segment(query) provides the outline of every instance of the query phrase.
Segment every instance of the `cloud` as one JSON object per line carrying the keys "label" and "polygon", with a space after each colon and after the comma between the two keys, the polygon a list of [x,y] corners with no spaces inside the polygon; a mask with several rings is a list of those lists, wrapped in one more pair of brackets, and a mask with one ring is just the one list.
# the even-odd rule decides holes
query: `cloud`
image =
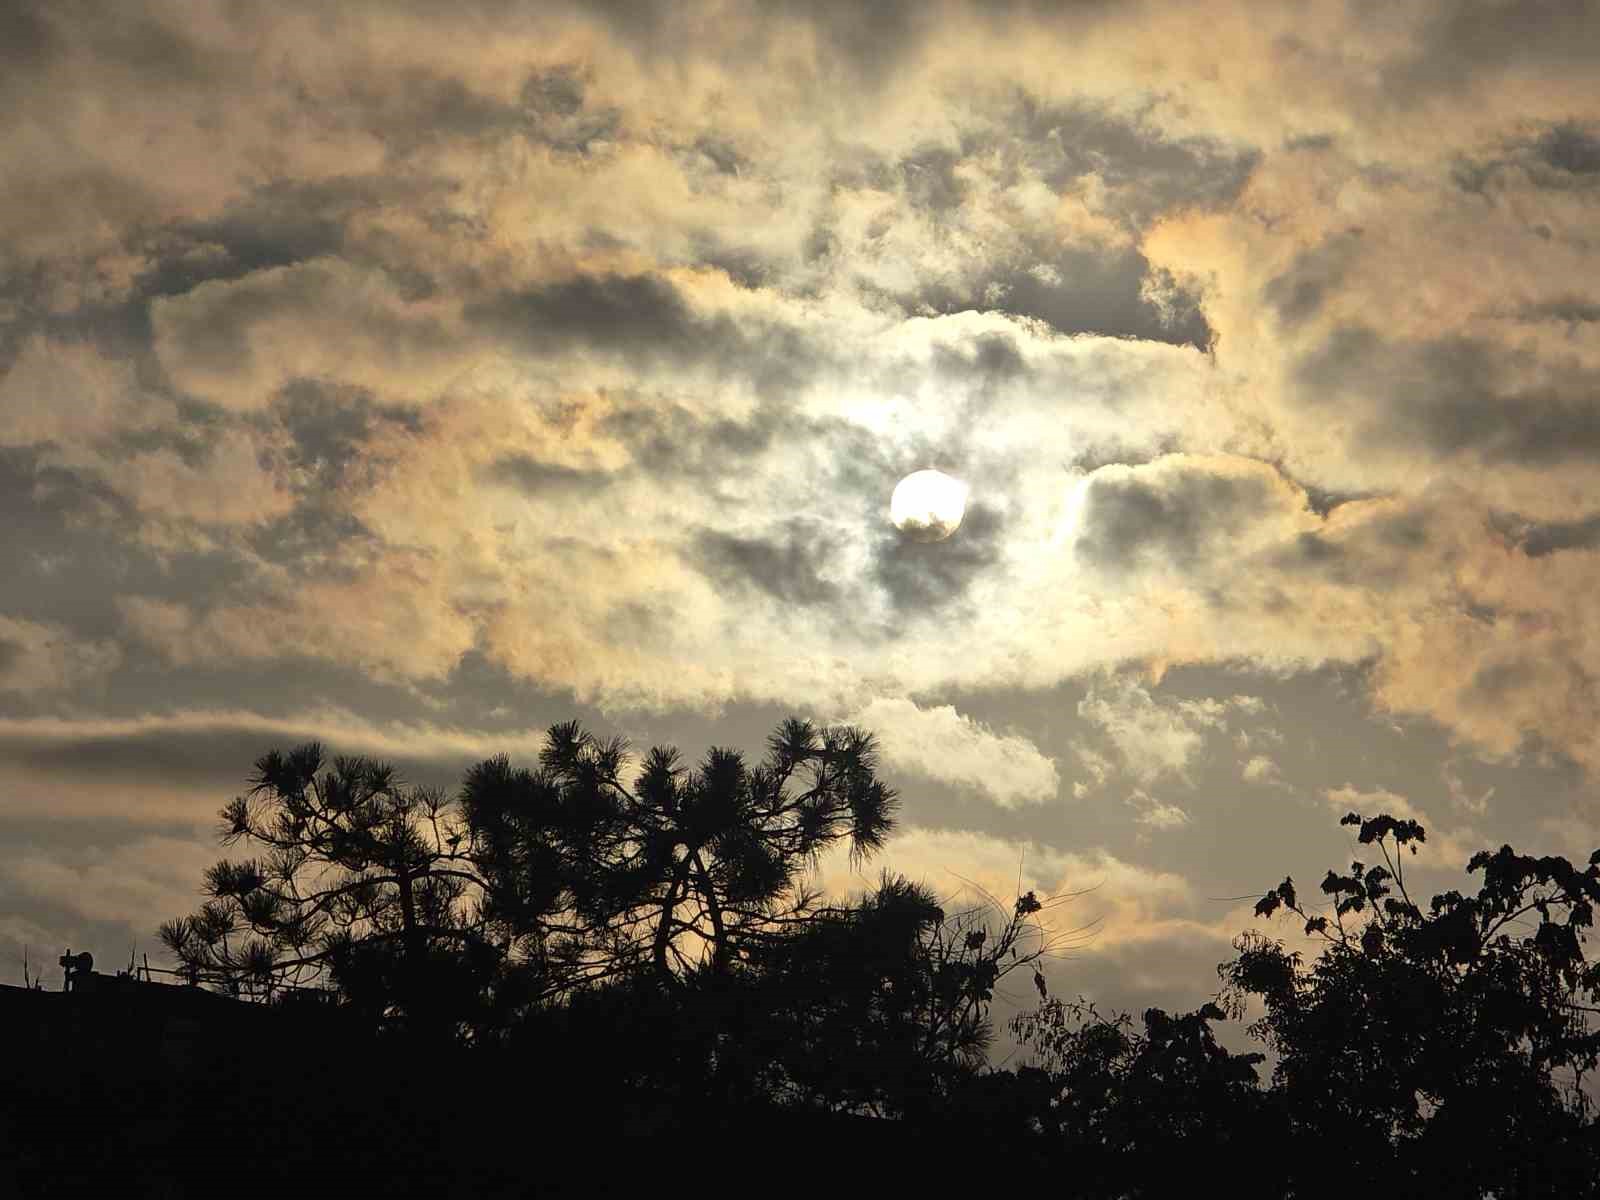
{"label": "cloud", "polygon": [[583,275],[510,294],[467,309],[465,318],[536,354],[575,346],[628,355],[648,361],[659,356],[671,361],[722,357],[728,341],[738,332],[728,323],[700,319],[671,281],[650,275]]}
{"label": "cloud", "polygon": [[[1025,839],[1015,840],[975,832],[908,828],[897,833],[863,874],[852,872],[842,850],[823,859],[816,879],[831,897],[858,894],[874,884],[881,869],[925,883],[942,897],[953,897],[948,910],[986,903],[974,884],[1007,905],[1020,892],[1034,891],[1041,900],[1061,896],[1065,903],[1046,909],[1041,918],[1047,934],[1064,940],[1062,948],[1080,954],[1099,954],[1196,931],[1194,888],[1181,875],[1134,864],[1098,848],[1066,853]],[[1069,893],[1083,891],[1084,895],[1068,900]]]}
{"label": "cloud", "polygon": [[1190,814],[1179,806],[1163,802],[1141,790],[1135,790],[1125,799],[1125,804],[1136,811],[1134,822],[1146,834],[1168,832],[1188,825],[1191,821]]}
{"label": "cloud", "polygon": [[1532,466],[1593,459],[1600,450],[1600,410],[1593,398],[1600,371],[1573,361],[1540,362],[1481,339],[1453,335],[1421,342],[1392,342],[1364,326],[1341,326],[1298,366],[1297,379],[1315,402],[1334,403],[1355,417],[1353,434],[1357,444],[1383,452],[1424,450],[1443,458],[1469,453],[1487,462]]}
{"label": "cloud", "polygon": [[1470,158],[1458,164],[1455,173],[1456,182],[1466,190],[1480,193],[1511,188],[1524,181],[1540,188],[1558,190],[1595,189],[1600,183],[1600,139],[1595,136],[1595,124],[1571,121],[1552,123],[1535,136],[1515,136],[1506,140],[1497,154],[1474,160]]}
{"label": "cloud", "polygon": [[1576,520],[1546,522],[1528,521],[1512,516],[1502,519],[1515,543],[1530,557],[1539,557],[1567,550],[1582,550],[1600,547],[1600,512]]}
{"label": "cloud", "polygon": [[261,270],[235,280],[208,280],[179,295],[156,298],[149,307],[155,348],[169,377],[176,385],[232,410],[248,411],[264,407],[278,390],[299,378],[327,378],[378,390],[398,400],[430,400],[469,365],[461,332],[453,329],[449,311],[409,301],[388,277],[338,259],[326,258]]}
{"label": "cloud", "polygon": [[980,793],[1002,807],[1044,803],[1056,798],[1060,783],[1056,764],[1024,736],[997,733],[947,705],[922,708],[907,699],[877,698],[852,715],[849,722],[874,732],[880,740],[884,764],[895,771],[927,777]]}
{"label": "cloud", "polygon": [[1170,700],[1153,696],[1147,688],[1128,676],[1094,682],[1077,707],[1078,715],[1101,729],[1116,749],[1130,775],[1144,783],[1166,776],[1183,776],[1187,767],[1200,755],[1207,729],[1224,729],[1228,703],[1214,700]]}
{"label": "cloud", "polygon": [[1318,244],[1299,253],[1284,272],[1267,281],[1262,290],[1262,298],[1275,308],[1281,321],[1288,326],[1298,325],[1316,313],[1331,290],[1338,285],[1355,253],[1362,230],[1355,228],[1331,234]]}
{"label": "cloud", "polygon": [[1227,557],[1319,526],[1306,507],[1304,494],[1264,463],[1243,459],[1169,455],[1139,466],[1112,465],[1099,468],[1088,475],[1075,551],[1082,561],[1107,573],[1144,568],[1190,570],[1215,564]]}
{"label": "cloud", "polygon": [[267,750],[320,740],[332,753],[369,756],[396,763],[406,778],[454,788],[467,765],[502,752],[528,761],[536,758],[545,736],[542,728],[492,734],[430,721],[379,721],[337,708],[310,704],[291,718],[239,709],[213,708],[114,718],[0,717],[0,782],[5,786],[10,817],[69,815],[75,818],[113,818],[141,823],[191,823],[214,812],[225,799],[241,791],[254,761]]}
{"label": "cloud", "polygon": [[357,665],[380,676],[414,679],[443,678],[475,644],[474,622],[462,613],[450,620],[440,590],[459,591],[461,585],[434,574],[424,564],[391,554],[357,571],[300,582],[279,572],[267,576],[255,596],[230,603],[198,606],[151,596],[131,595],[116,598],[128,632],[178,666],[208,661],[230,663],[310,658]]}
{"label": "cloud", "polygon": [[[0,865],[0,886],[14,905],[32,910],[53,909],[71,919],[92,922],[121,922],[141,930],[148,939],[162,921],[190,913],[199,906],[201,873],[217,859],[216,853],[204,845],[175,838],[147,836],[109,850],[87,845],[65,859],[18,846],[19,853]],[[110,964],[102,964],[100,969],[110,971]]]}
{"label": "cloud", "polygon": [[0,692],[35,693],[61,692],[93,684],[115,669],[122,659],[121,647],[110,641],[84,641],[76,638],[63,626],[0,615]]}
{"label": "cloud", "polygon": [[1489,801],[1494,797],[1497,788],[1492,785],[1476,795],[1469,790],[1455,768],[1448,762],[1441,767],[1441,775],[1446,785],[1452,804],[1459,810],[1473,817],[1481,818],[1487,814]]}
{"label": "cloud", "polygon": [[0,424],[0,445],[25,446],[41,443],[75,443],[100,439],[122,430],[151,424],[151,415],[141,404],[133,369],[126,363],[109,359],[90,346],[55,340],[37,333],[22,340],[20,351],[0,379],[0,410],[6,417]]}
{"label": "cloud", "polygon": [[1281,783],[1281,772],[1278,766],[1270,757],[1263,755],[1254,755],[1247,760],[1241,769],[1241,777],[1247,782],[1269,784]]}
{"label": "cloud", "polygon": [[1002,560],[1004,541],[1004,518],[999,508],[981,501],[968,502],[957,538],[931,544],[880,524],[874,552],[873,571],[895,609],[947,611],[959,606],[978,577],[993,570]]}
{"label": "cloud", "polygon": [[[1594,14],[1557,4],[1529,29],[1512,7],[1438,0],[1381,22],[1347,6],[766,5],[730,18],[719,5],[371,7],[332,20],[296,5],[254,12],[198,0],[181,14],[133,1],[106,19],[69,6],[12,8],[0,45],[9,122],[0,144],[0,547],[11,564],[9,661],[8,714],[201,708],[259,692],[437,716],[478,678],[506,708],[530,694],[667,719],[783,708],[855,713],[881,697],[919,697],[907,728],[940,727],[948,780],[982,791],[963,762],[1022,738],[987,819],[1022,821],[1071,747],[1074,795],[1162,798],[1104,805],[1127,840],[1200,809],[1174,790],[1216,774],[1330,784],[1296,742],[1215,750],[1260,719],[1217,693],[1216,708],[1152,682],[1190,663],[1282,681],[1329,664],[1360,664],[1358,703],[1399,724],[1426,717],[1456,756],[1509,772],[1600,760],[1596,443]],[[143,789],[109,798],[74,774],[71,740],[20,775],[19,802],[174,812],[214,799],[148,782],[185,766],[152,755]],[[973,489],[967,523],[948,543],[907,544],[883,520],[895,480],[925,465],[959,474]],[[202,737],[161,725],[148,735],[200,758]],[[1180,853],[1181,829],[1137,853]],[[1499,776],[1490,812],[1518,794]]]}
{"label": "cloud", "polygon": [[784,521],[773,537],[743,536],[708,529],[699,536],[695,545],[696,557],[714,578],[770,596],[779,605],[809,605],[833,602],[840,594],[840,585],[827,578],[830,557],[826,530],[799,517]]}

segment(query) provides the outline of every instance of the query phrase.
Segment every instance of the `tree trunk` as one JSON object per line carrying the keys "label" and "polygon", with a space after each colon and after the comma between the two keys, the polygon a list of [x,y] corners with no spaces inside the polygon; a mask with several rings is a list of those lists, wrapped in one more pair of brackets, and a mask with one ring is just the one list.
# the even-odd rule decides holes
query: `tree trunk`
{"label": "tree trunk", "polygon": [[670,980],[671,976],[667,963],[667,951],[671,933],[671,918],[679,899],[679,889],[684,877],[684,871],[676,871],[669,885],[666,897],[663,902],[653,945],[653,958],[658,973],[663,980]]}
{"label": "tree trunk", "polygon": [[726,965],[728,949],[727,936],[722,913],[711,878],[698,849],[692,855],[693,864],[697,871],[704,894],[704,899],[712,921],[714,938],[713,961],[713,970],[720,974]]}
{"label": "tree trunk", "polygon": [[413,1028],[420,1023],[422,1002],[421,973],[423,954],[422,936],[417,922],[412,874],[403,870],[398,873],[398,881],[403,929],[403,947],[401,971],[402,989],[408,1022]]}

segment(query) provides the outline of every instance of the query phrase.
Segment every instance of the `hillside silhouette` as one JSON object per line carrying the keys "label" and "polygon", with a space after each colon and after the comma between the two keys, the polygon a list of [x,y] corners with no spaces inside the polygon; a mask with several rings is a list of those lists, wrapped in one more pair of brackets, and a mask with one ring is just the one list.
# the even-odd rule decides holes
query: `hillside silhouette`
{"label": "hillside silhouette", "polygon": [[[63,954],[66,991],[1,988],[12,1078],[0,1114],[0,1193],[43,1197],[109,1186],[134,1196],[341,1190],[443,1196],[602,1194],[684,1182],[711,1193],[892,1182],[949,1188],[952,1171],[974,1169],[1088,1197],[1154,1197],[1217,1189],[1236,1196],[1574,1196],[1595,1194],[1600,1138],[1585,1083],[1600,1060],[1600,972],[1584,951],[1600,889],[1600,850],[1587,863],[1485,850],[1467,864],[1479,891],[1413,898],[1404,865],[1427,831],[1384,814],[1345,817],[1374,861],[1327,872],[1313,905],[1289,877],[1262,897],[1255,916],[1320,939],[1322,952],[1307,959],[1267,931],[1243,931],[1194,1012],[1103,1013],[1089,1000],[1052,996],[1040,965],[1058,949],[1040,914],[1072,898],[1034,895],[954,912],[923,886],[891,875],[850,904],[827,903],[803,887],[803,867],[835,844],[868,861],[894,832],[897,796],[880,778],[871,734],[789,720],[774,732],[760,763],[719,748],[692,766],[657,747],[630,773],[626,747],[568,724],[552,727],[536,765],[492,758],[469,769],[455,795],[407,786],[390,766],[305,745],[259,758],[247,792],[222,808],[222,841],[245,852],[205,871],[200,908],[161,927],[178,982],[100,973]],[[1028,1056],[1016,1067],[988,1063],[994,991],[1013,973],[1030,979],[1039,1002],[1010,1023]],[[1249,1017],[1250,1054],[1223,1048],[1213,1027]]]}

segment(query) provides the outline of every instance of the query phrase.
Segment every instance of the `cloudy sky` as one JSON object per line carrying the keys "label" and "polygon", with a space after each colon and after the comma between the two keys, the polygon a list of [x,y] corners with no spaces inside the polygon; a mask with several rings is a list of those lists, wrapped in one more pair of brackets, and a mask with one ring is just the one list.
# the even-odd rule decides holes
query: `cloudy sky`
{"label": "cloudy sky", "polygon": [[[1063,911],[1062,925],[1099,923],[1053,983],[1125,1004],[1199,1004],[1251,903],[1288,872],[1311,883],[1350,857],[1345,810],[1417,815],[1430,831],[1415,867],[1445,887],[1479,845],[1585,856],[1600,840],[1593,788],[1600,761],[1600,4],[1431,0],[1427,3],[594,3],[8,3],[0,19],[0,980],[20,983],[21,958],[89,948],[109,967],[195,903],[200,869],[215,859],[214,816],[264,750],[315,737],[446,785],[485,754],[534,755],[544,726],[569,717],[647,744],[759,746],[788,713],[874,728],[905,807],[885,862],[938,887],[1097,889]],[[893,484],[922,466],[957,474],[972,488],[964,524],[947,542],[907,542],[886,520]],[[825,871],[835,890],[861,886],[841,860]]]}

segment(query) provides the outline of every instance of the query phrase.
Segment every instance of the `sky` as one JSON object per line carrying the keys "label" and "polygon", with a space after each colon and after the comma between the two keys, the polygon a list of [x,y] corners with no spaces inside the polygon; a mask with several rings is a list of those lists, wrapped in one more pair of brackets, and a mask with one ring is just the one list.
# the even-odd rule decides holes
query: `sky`
{"label": "sky", "polygon": [[[970,881],[996,893],[1089,891],[1052,916],[1074,953],[1049,967],[1051,988],[1130,1008],[1200,1005],[1258,897],[1289,873],[1309,885],[1353,856],[1345,811],[1417,817],[1429,842],[1408,866],[1424,892],[1454,885],[1481,846],[1585,857],[1600,841],[1593,777],[1600,766],[1600,5],[1580,2],[1256,3],[778,2],[139,3],[6,0],[0,22],[0,981],[72,947],[111,967],[158,948],[154,926],[197,907],[200,872],[220,855],[214,818],[265,750],[313,739],[448,787],[488,754],[531,761],[548,724],[571,718],[635,744],[750,750],[788,714],[871,728],[902,800],[900,834],[860,875],[830,858],[822,882],[841,897],[890,867],[954,897]],[[887,520],[895,482],[931,466],[970,485],[965,520],[944,542],[907,540]]]}

